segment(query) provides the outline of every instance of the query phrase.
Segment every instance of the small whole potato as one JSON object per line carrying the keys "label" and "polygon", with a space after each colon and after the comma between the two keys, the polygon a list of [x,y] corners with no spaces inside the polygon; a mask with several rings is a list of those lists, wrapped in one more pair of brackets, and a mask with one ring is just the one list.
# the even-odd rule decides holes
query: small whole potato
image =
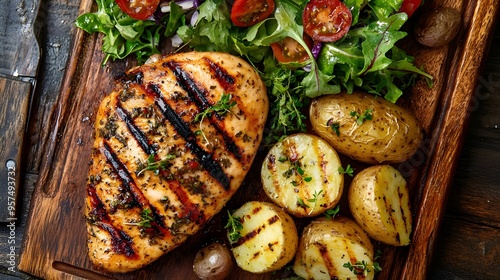
{"label": "small whole potato", "polygon": [[422,14],[418,22],[415,26],[415,39],[421,44],[430,47],[439,47],[448,44],[457,34],[460,28],[461,21],[459,12],[455,9],[447,7],[440,7],[429,12]]}
{"label": "small whole potato", "polygon": [[409,197],[406,181],[402,176],[399,171],[389,165],[378,165],[369,167],[356,174],[350,186],[348,195],[349,207],[354,218],[359,225],[374,239],[383,243],[395,246],[404,246],[410,244],[410,236],[412,229],[412,220],[410,208]]}
{"label": "small whole potato", "polygon": [[199,250],[195,256],[193,267],[194,271],[199,278],[203,280],[222,280],[226,279],[229,275],[233,267],[233,262],[230,251],[227,247],[222,244],[217,243],[213,243],[206,246]]}
{"label": "small whole potato", "polygon": [[365,163],[371,164],[404,162],[412,156],[418,148],[423,138],[422,129],[414,116],[407,110],[380,97],[354,91],[352,94],[342,93],[322,96],[314,99],[310,107],[310,120],[314,131],[325,140],[338,152]]}

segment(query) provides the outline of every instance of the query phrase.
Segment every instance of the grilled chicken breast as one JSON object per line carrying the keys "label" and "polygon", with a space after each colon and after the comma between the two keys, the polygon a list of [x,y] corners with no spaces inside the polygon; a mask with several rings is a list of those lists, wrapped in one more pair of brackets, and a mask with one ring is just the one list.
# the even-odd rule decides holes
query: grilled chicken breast
{"label": "grilled chicken breast", "polygon": [[94,264],[111,272],[128,272],[145,266],[182,243],[207,223],[225,204],[238,189],[251,165],[261,140],[268,111],[268,101],[264,84],[254,69],[242,59],[224,53],[192,52],[172,55],[130,70],[117,78],[117,88],[101,102],[96,118],[92,162],[87,183],[86,210],[89,256]]}

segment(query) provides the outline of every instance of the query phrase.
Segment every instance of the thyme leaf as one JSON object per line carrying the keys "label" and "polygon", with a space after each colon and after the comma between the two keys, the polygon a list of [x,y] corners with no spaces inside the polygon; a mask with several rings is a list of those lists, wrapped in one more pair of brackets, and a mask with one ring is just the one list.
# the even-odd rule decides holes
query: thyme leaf
{"label": "thyme leaf", "polygon": [[160,171],[168,168],[170,164],[170,161],[175,158],[175,155],[170,154],[166,156],[163,160],[156,161],[155,158],[156,153],[154,153],[150,155],[149,156],[145,165],[145,166],[142,167],[140,171],[136,172],[136,175],[139,176],[145,171],[154,171],[154,175],[159,175]]}
{"label": "thyme leaf", "polygon": [[361,116],[358,112],[354,111],[351,111],[350,114],[351,116],[356,118],[356,121],[357,125],[362,125],[365,120],[372,120],[373,114],[372,116],[373,110],[374,109],[366,109]]}
{"label": "thyme leaf", "polygon": [[132,225],[147,228],[151,228],[151,223],[153,220],[152,212],[151,209],[147,208],[145,209],[143,209],[140,213],[141,218],[138,222],[132,223],[124,223],[127,225]]}

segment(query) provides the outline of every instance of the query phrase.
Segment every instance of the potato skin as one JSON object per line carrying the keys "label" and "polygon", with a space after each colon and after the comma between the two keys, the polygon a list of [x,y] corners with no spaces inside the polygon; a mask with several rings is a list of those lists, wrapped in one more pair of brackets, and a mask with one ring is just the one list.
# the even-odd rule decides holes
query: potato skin
{"label": "potato skin", "polygon": [[415,27],[415,39],[421,44],[430,47],[440,47],[447,44],[453,40],[459,31],[461,22],[461,16],[458,10],[447,7],[440,7],[436,9],[421,15],[420,19]]}
{"label": "potato skin", "polygon": [[195,257],[193,265],[193,269],[196,274],[200,279],[205,280],[222,280],[226,279],[231,272],[233,266],[233,262],[231,254],[228,248],[221,244],[217,243],[213,243],[204,247],[198,251]]}
{"label": "potato skin", "polygon": [[389,165],[379,165],[369,167],[356,174],[350,186],[348,196],[349,207],[354,218],[359,225],[374,239],[383,243],[395,246],[402,246],[410,244],[410,236],[412,229],[412,220],[410,208],[409,197],[406,181],[398,171]]}
{"label": "potato skin", "polygon": [[[322,96],[313,100],[310,107],[310,120],[314,131],[321,137],[331,144],[336,151],[355,159],[369,164],[390,163],[397,163],[405,161],[413,155],[418,148],[423,138],[423,132],[415,117],[407,110],[380,97],[354,91],[352,94],[342,93]],[[365,119],[360,126],[356,123],[356,117],[351,116],[351,112],[357,112],[360,116],[368,109],[372,110],[372,120]],[[338,136],[332,125],[338,126]]]}
{"label": "potato skin", "polygon": [[[305,279],[323,280],[324,279],[361,279],[343,265],[349,262],[353,264],[364,261],[369,265],[373,264],[374,249],[369,237],[357,223],[347,217],[339,216],[335,216],[334,220],[323,217],[315,219],[304,228],[299,244],[293,267],[294,272],[299,276]],[[374,279],[374,269],[370,269],[366,276],[365,280]]]}

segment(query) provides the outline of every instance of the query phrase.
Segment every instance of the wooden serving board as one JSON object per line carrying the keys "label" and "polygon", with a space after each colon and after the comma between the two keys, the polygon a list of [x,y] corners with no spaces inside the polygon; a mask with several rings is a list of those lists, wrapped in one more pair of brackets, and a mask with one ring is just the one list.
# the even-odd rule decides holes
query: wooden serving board
{"label": "wooden serving board", "polygon": [[[20,270],[44,279],[197,279],[192,270],[193,258],[198,249],[210,241],[224,241],[225,209],[213,218],[207,226],[184,244],[145,268],[126,274],[111,274],[98,269],[91,264],[87,256],[86,231],[83,213],[86,181],[91,151],[95,113],[101,99],[112,89],[114,76],[133,66],[132,61],[110,63],[102,68],[101,36],[89,36],[78,30],[58,102],[58,110],[49,124],[52,132],[48,152],[44,158],[36,188],[32,200],[19,266]],[[423,66],[436,79],[431,89],[421,79],[411,91],[406,93],[400,104],[408,108],[415,113],[426,132],[424,142],[413,158],[404,163],[395,166],[406,176],[409,183],[414,215],[414,226],[411,246],[398,248],[373,243],[384,253],[379,261],[383,269],[376,279],[425,279],[459,155],[469,112],[469,105],[474,99],[478,75],[489,44],[491,31],[499,6],[499,0],[438,0],[425,2],[424,10],[440,6],[454,7],[462,13],[462,27],[457,37],[449,46],[433,49],[422,47],[411,40],[411,35],[406,43],[408,52],[416,57],[416,63]],[[246,201],[255,199],[267,200],[262,191],[258,193],[260,164],[263,155],[259,154],[244,184],[226,207],[233,210]],[[231,279],[281,279],[287,276],[287,271],[255,275],[234,268]],[[91,10],[94,0],[82,0],[80,13]],[[347,208],[344,200],[341,204],[341,214],[348,215]],[[298,219],[299,231],[307,221]]]}

